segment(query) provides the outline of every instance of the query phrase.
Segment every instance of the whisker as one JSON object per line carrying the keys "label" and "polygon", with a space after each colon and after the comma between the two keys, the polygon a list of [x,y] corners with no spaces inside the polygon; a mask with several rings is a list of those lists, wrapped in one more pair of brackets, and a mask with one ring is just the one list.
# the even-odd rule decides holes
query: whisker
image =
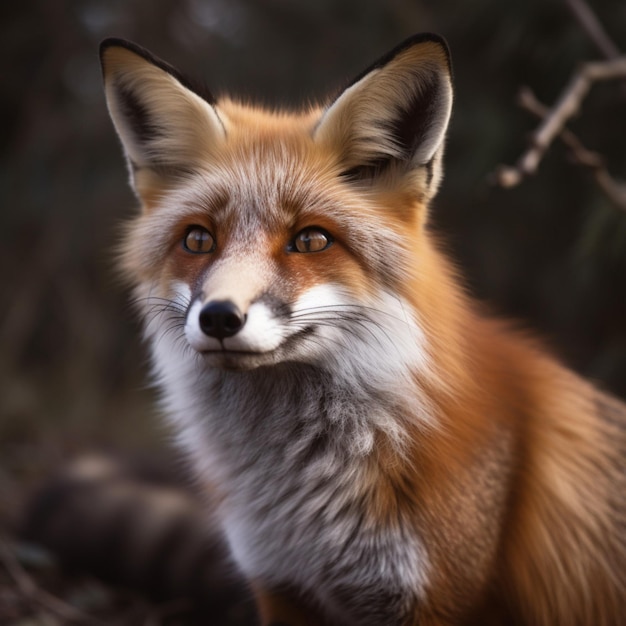
{"label": "whisker", "polygon": [[344,310],[347,314],[353,311],[345,311],[347,309],[352,309],[356,312],[362,311],[373,312],[383,315],[389,318],[400,322],[403,324],[410,324],[408,315],[404,318],[399,317],[383,309],[368,305],[355,303],[344,303],[340,304],[334,304],[313,306],[306,309],[301,309],[292,316],[297,316],[301,314],[307,315],[311,312],[324,312],[335,313],[338,311]]}
{"label": "whisker", "polygon": [[372,313],[404,326],[411,326],[408,317],[404,319],[378,308],[360,304],[344,303],[335,305],[324,305],[314,306],[299,310],[290,316],[290,323],[297,324],[301,327],[308,325],[315,325],[323,327],[336,328],[356,338],[363,338],[364,331],[383,349],[389,344],[400,353],[400,347],[390,331],[390,325],[378,319],[373,318]]}
{"label": "whisker", "polygon": [[376,326],[391,342],[391,339],[383,327],[379,324],[370,320],[364,319],[360,319],[357,317],[339,317],[333,320],[329,319],[319,320],[307,320],[311,323],[305,325],[300,322],[303,327],[312,323],[318,326],[333,328],[338,328],[356,337],[360,336],[356,331],[355,325],[362,330],[370,334],[372,338],[378,342],[381,347],[384,345],[370,326]]}

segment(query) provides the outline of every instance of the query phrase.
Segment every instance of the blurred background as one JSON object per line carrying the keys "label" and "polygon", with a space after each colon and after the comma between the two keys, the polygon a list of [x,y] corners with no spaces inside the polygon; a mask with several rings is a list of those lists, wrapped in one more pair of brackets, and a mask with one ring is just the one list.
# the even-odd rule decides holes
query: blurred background
{"label": "blurred background", "polygon": [[[456,103],[448,142],[446,176],[431,216],[475,294],[497,312],[519,320],[545,338],[569,365],[626,398],[626,212],[611,204],[586,170],[576,166],[558,141],[550,148],[536,175],[509,191],[494,186],[490,176],[500,163],[515,163],[538,120],[515,105],[517,91],[526,84],[546,104],[553,103],[580,63],[603,57],[564,1],[524,0],[417,1],[411,0],[24,0],[4,3],[0,9],[0,273],[0,531],[11,531],[26,493],[70,456],[94,449],[166,455],[167,434],[154,407],[154,395],[146,383],[146,357],[126,291],[115,274],[113,258],[121,223],[135,208],[119,146],[105,108],[97,52],[99,40],[111,35],[132,39],[192,76],[202,79],[214,93],[233,93],[271,105],[297,105],[328,95],[408,35],[424,30],[444,34],[451,47],[455,71]],[[587,147],[603,155],[612,176],[626,178],[626,80],[595,85],[570,127]],[[593,10],[618,48],[626,52],[626,2],[594,0]]]}

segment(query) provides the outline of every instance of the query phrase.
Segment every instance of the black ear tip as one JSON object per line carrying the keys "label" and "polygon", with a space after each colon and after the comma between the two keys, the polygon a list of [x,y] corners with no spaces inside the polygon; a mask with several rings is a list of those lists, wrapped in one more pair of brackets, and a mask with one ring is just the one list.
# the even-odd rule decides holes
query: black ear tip
{"label": "black ear tip", "polygon": [[125,39],[116,37],[108,37],[101,41],[99,48],[100,58],[103,58],[103,56],[109,48],[118,47],[124,48],[146,59],[151,60],[152,58],[151,53],[142,47],[135,43]]}
{"label": "black ear tip", "polygon": [[430,41],[438,44],[448,52],[449,48],[447,41],[444,36],[437,33],[427,32],[421,33],[415,35],[411,38],[409,40],[415,39],[415,41]]}
{"label": "black ear tip", "polygon": [[407,47],[411,45],[428,41],[440,44],[443,47],[447,49],[448,45],[446,39],[441,35],[437,33],[429,32],[423,32],[421,33],[416,33],[410,36],[401,43],[400,42],[399,47]]}
{"label": "black ear tip", "polygon": [[400,54],[412,48],[422,44],[431,43],[435,44],[440,48],[443,53],[448,72],[452,78],[452,67],[450,51],[447,42],[443,36],[433,33],[427,32],[425,33],[418,33],[409,37],[400,43],[359,74],[347,87],[353,85],[375,69],[382,68]]}
{"label": "black ear tip", "polygon": [[118,38],[110,37],[101,41],[99,47],[99,54],[100,64],[103,76],[104,76],[105,72],[105,56],[108,49],[113,47],[117,47],[123,44],[124,40]]}
{"label": "black ear tip", "polygon": [[115,37],[108,37],[101,41],[99,48],[100,61],[103,75],[105,75],[105,59],[107,51],[111,48],[123,48],[142,58],[149,63],[169,74],[179,82],[186,88],[195,93],[211,105],[215,104],[216,100],[209,90],[196,84],[170,64],[164,61],[146,49],[139,45],[126,39]]}
{"label": "black ear tip", "polygon": [[398,53],[415,45],[426,43],[432,43],[437,44],[445,55],[448,67],[451,71],[451,55],[449,46],[446,39],[443,36],[436,33],[427,32],[423,33],[418,33],[411,36],[399,44],[390,54],[394,56],[398,54]]}
{"label": "black ear tip", "polygon": [[110,47],[117,46],[126,46],[129,42],[121,38],[113,37],[107,37],[100,42],[99,48],[101,53]]}
{"label": "black ear tip", "polygon": [[99,49],[100,57],[102,57],[108,48],[112,47],[120,47],[118,46],[126,47],[127,41],[119,38],[113,37],[108,37],[100,42]]}

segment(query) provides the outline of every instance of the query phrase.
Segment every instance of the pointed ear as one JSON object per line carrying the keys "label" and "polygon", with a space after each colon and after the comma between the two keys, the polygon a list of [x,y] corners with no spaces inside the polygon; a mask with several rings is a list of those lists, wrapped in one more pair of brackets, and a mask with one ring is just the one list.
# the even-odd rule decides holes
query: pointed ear
{"label": "pointed ear", "polygon": [[418,178],[422,192],[429,198],[435,193],[440,177],[440,164],[444,138],[450,117],[452,101],[451,67],[448,49],[444,40],[437,35],[421,34],[408,39],[357,77],[325,110],[314,132],[314,139],[331,145],[339,154],[345,175],[361,179],[376,179],[384,174],[403,174],[420,170],[425,175]]}
{"label": "pointed ear", "polygon": [[140,198],[145,200],[158,181],[163,185],[169,177],[190,169],[204,159],[210,158],[215,146],[225,135],[225,128],[214,107],[214,100],[210,94],[200,95],[178,71],[134,43],[112,38],[103,41],[100,47],[100,54],[106,98],[109,111],[129,162],[132,184]]}

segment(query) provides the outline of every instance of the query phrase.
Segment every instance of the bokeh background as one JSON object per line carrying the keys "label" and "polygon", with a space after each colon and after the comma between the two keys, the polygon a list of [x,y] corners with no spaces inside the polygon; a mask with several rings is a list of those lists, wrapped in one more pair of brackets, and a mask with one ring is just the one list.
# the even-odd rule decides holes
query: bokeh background
{"label": "bokeh background", "polygon": [[[214,93],[233,93],[271,105],[297,105],[327,95],[405,37],[422,30],[443,33],[452,48],[457,98],[448,143],[446,176],[431,217],[467,279],[469,289],[495,311],[519,320],[546,338],[566,363],[626,398],[626,212],[610,204],[587,172],[573,164],[558,141],[548,152],[537,174],[513,190],[498,189],[489,179],[499,163],[514,163],[538,122],[514,103],[519,87],[529,85],[543,102],[552,104],[580,62],[602,57],[562,0],[496,0],[379,0],[25,0],[1,3],[0,22],[0,531],[12,528],[28,490],[71,456],[93,448],[160,453],[168,437],[154,410],[154,395],[146,383],[146,357],[124,286],[117,280],[113,258],[121,222],[135,206],[117,139],[105,109],[97,53],[99,40],[112,35],[134,40],[182,70],[203,80]],[[615,178],[626,178],[626,89],[624,81],[595,85],[571,127],[589,148],[601,152]],[[626,2],[593,0],[593,9],[617,46],[626,52]]]}

